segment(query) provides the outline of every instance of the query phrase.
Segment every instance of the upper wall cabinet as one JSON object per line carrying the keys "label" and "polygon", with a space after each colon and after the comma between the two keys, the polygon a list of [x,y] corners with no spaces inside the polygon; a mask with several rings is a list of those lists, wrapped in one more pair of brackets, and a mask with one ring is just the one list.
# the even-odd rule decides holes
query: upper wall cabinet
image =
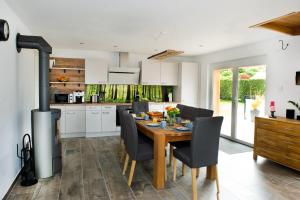
{"label": "upper wall cabinet", "polygon": [[146,60],[148,61],[142,61],[140,62],[141,70],[141,84],[146,85],[159,85],[161,84],[160,77],[161,72],[160,66],[160,62],[149,60],[150,61]]}
{"label": "upper wall cabinet", "polygon": [[85,70],[86,68],[85,75],[85,83],[88,84],[106,84],[108,81],[108,64],[102,61],[103,60],[87,58],[85,62]]}
{"label": "upper wall cabinet", "polygon": [[178,84],[178,65],[177,63],[173,63],[161,62],[161,84],[164,85],[172,85],[174,86]]}
{"label": "upper wall cabinet", "polygon": [[178,76],[178,64],[174,63],[170,63],[162,62],[151,60],[145,60],[147,61],[142,61],[140,62],[141,72],[141,84],[146,85],[176,85],[179,83],[177,82]]}

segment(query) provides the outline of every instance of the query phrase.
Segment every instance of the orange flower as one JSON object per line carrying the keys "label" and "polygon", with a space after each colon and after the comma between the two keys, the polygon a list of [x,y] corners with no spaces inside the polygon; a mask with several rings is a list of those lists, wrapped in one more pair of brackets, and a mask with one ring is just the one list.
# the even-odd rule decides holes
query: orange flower
{"label": "orange flower", "polygon": [[172,106],[167,106],[165,109],[165,110],[170,111],[172,108]]}

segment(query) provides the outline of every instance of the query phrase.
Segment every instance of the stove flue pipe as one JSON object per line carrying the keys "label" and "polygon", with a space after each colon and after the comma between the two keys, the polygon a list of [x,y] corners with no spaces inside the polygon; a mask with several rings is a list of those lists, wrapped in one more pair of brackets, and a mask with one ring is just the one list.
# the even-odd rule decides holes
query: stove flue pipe
{"label": "stove flue pipe", "polygon": [[39,52],[39,111],[48,111],[50,110],[49,97],[49,56],[52,52],[52,48],[42,37],[38,36],[29,36],[18,34],[17,35],[16,41],[17,51],[20,52],[22,48],[29,49],[37,49]]}

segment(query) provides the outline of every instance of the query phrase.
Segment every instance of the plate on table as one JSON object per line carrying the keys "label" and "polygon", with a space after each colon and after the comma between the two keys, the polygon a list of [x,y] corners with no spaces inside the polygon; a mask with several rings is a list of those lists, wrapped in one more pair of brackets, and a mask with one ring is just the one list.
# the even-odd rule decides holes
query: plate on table
{"label": "plate on table", "polygon": [[176,130],[181,131],[190,131],[190,129],[186,127],[176,127]]}
{"label": "plate on table", "polygon": [[148,124],[147,125],[147,126],[152,127],[157,127],[161,125],[158,123],[150,123]]}
{"label": "plate on table", "polygon": [[143,120],[145,118],[141,117],[135,117],[135,120]]}

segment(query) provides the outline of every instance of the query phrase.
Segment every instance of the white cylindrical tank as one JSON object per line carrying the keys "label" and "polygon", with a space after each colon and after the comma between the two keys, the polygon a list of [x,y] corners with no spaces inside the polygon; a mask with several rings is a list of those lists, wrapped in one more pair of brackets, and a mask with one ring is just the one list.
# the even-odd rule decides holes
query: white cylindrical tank
{"label": "white cylindrical tank", "polygon": [[47,178],[53,176],[52,153],[52,136],[51,111],[46,111],[32,110],[32,125],[34,154],[35,164],[35,168],[36,176],[39,178]]}

